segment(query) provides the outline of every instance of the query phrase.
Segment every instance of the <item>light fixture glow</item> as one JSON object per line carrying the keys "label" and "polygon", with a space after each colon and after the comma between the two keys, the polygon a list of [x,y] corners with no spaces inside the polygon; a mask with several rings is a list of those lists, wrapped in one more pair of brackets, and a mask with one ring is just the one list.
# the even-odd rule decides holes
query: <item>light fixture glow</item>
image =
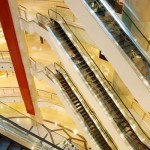
{"label": "light fixture glow", "polygon": [[76,130],[73,131],[74,135],[77,135],[78,131]]}
{"label": "light fixture glow", "polygon": [[17,118],[17,122],[20,122],[19,118]]}
{"label": "light fixture glow", "polygon": [[55,126],[58,126],[58,124],[59,123],[55,122]]}

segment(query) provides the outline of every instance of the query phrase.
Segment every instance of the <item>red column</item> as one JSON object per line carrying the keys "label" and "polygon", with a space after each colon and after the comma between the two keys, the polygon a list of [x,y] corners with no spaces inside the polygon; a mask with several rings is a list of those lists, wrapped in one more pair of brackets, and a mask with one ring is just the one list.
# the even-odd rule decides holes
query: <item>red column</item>
{"label": "red column", "polygon": [[19,48],[18,43],[16,36],[15,30],[11,14],[8,2],[8,0],[0,0],[0,20],[3,30],[7,44],[10,54],[15,71],[17,79],[24,102],[26,109],[29,114],[35,115],[34,109],[31,96],[30,93],[29,86],[28,84],[26,75],[24,67],[21,56]]}

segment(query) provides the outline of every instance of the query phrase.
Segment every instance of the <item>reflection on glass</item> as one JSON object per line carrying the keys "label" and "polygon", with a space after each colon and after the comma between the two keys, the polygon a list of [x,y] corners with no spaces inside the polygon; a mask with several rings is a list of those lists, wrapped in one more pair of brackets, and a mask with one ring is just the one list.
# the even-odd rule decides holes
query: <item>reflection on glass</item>
{"label": "reflection on glass", "polygon": [[[67,141],[66,137],[64,137],[54,131],[53,132],[51,135],[53,139],[52,141],[47,140],[47,138],[42,138],[46,135],[44,133],[50,134],[51,130],[47,131],[49,129],[47,128],[44,129],[44,125],[40,124],[34,120],[23,114],[14,109],[7,105],[1,102],[0,105],[0,128],[4,130],[4,132],[9,132],[9,134],[17,137],[21,140],[22,140],[28,143],[28,147],[32,147],[38,149],[44,148],[43,149],[43,150],[53,148],[51,149],[61,150],[62,150],[62,149],[64,145],[65,144],[65,148],[64,150],[66,150],[72,146],[76,145],[79,149],[84,150],[84,148],[77,144],[71,141],[69,141],[66,143],[63,143],[63,141]],[[23,122],[23,120],[27,122],[26,126]],[[58,146],[55,145],[57,142]],[[11,118],[11,120],[9,119],[7,118]],[[21,119],[23,119],[22,122]],[[30,127],[31,124],[31,129]],[[32,129],[32,133],[31,131]],[[16,117],[17,116],[19,117]]]}

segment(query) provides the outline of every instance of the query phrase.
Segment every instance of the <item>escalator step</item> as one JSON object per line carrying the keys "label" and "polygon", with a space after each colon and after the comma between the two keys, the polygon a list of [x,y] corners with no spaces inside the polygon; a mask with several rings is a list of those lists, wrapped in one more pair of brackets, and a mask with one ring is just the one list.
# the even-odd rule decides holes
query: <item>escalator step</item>
{"label": "escalator step", "polygon": [[69,47],[73,50],[77,50],[75,46],[73,45]]}
{"label": "escalator step", "polygon": [[93,71],[89,68],[90,70],[89,74],[91,77],[95,77],[96,79],[96,77]]}
{"label": "escalator step", "polygon": [[61,84],[64,88],[64,89],[68,89],[69,88],[67,84],[65,83],[67,82],[60,82]]}
{"label": "escalator step", "polygon": [[92,132],[94,133],[98,131],[98,130],[95,126],[94,124],[89,127]]}
{"label": "escalator step", "polygon": [[58,33],[56,35],[61,38],[67,37],[66,36],[66,35],[63,31],[63,33],[56,32]]}
{"label": "escalator step", "polygon": [[84,117],[84,119],[87,123],[89,125],[93,123],[91,120],[92,119],[88,116],[89,117]]}
{"label": "escalator step", "polygon": [[70,96],[75,95],[73,91],[70,89],[66,89],[66,93]]}
{"label": "escalator step", "polygon": [[75,106],[76,108],[83,107],[80,102],[78,103],[76,103]]}
{"label": "escalator step", "polygon": [[68,85],[69,84],[62,84],[64,90],[69,94],[74,95],[73,91],[72,90]]}
{"label": "escalator step", "polygon": [[77,103],[73,105],[78,109],[81,107],[83,108],[84,107],[80,104],[82,103]]}
{"label": "escalator step", "polygon": [[[73,102],[76,97],[74,94],[70,95],[69,93],[68,95],[69,97],[72,102]],[[73,100],[72,101],[72,99],[73,99]]]}
{"label": "escalator step", "polygon": [[72,102],[77,101],[78,101],[78,99],[75,95],[73,96],[74,95],[70,96],[70,97],[72,101]]}
{"label": "escalator step", "polygon": [[70,95],[70,99],[73,100],[78,98],[74,95]]}
{"label": "escalator step", "polygon": [[87,65],[85,64],[78,63],[80,64],[76,64],[76,65],[79,69],[86,68],[87,68]]}
{"label": "escalator step", "polygon": [[89,117],[89,116],[85,110],[83,109],[82,111],[85,113],[79,113],[81,114],[84,119],[85,117],[85,119]]}
{"label": "escalator step", "polygon": [[77,108],[78,112],[79,112],[83,110],[85,111],[83,107],[79,107],[81,108]]}
{"label": "escalator step", "polygon": [[62,30],[55,30],[55,33],[59,33],[57,34],[61,35],[66,33]]}
{"label": "escalator step", "polygon": [[111,150],[111,148],[107,145],[109,144],[106,144],[101,147],[105,150]]}
{"label": "escalator step", "polygon": [[66,43],[67,46],[71,49],[72,46],[73,48],[73,44],[70,42],[71,43]]}
{"label": "escalator step", "polygon": [[53,25],[55,29],[59,29],[60,27],[62,29],[60,25],[59,24],[55,25],[57,24]]}
{"label": "escalator step", "polygon": [[86,114],[87,116],[87,112],[84,110],[79,110],[80,114],[84,117]]}
{"label": "escalator step", "polygon": [[77,103],[78,100],[76,96],[69,96],[70,100],[71,98],[72,103]]}
{"label": "escalator step", "polygon": [[[89,67],[85,69],[85,70],[83,71],[87,73],[85,74],[90,76],[91,70]],[[81,71],[82,73],[82,70]]]}
{"label": "escalator step", "polygon": [[75,105],[80,101],[76,98],[77,99],[74,98],[73,100],[70,98],[73,104]]}
{"label": "escalator step", "polygon": [[83,117],[85,121],[89,121],[89,115],[87,114]]}
{"label": "escalator step", "polygon": [[59,26],[58,26],[54,29],[58,32],[60,31],[64,32],[64,30]]}
{"label": "escalator step", "polygon": [[93,136],[96,140],[101,141],[101,137],[102,137],[99,132],[95,132],[93,135]]}
{"label": "escalator step", "polygon": [[73,46],[75,49],[74,48],[73,52],[75,55],[79,54],[80,56],[80,54],[74,45]]}
{"label": "escalator step", "polygon": [[92,128],[94,123],[93,122],[90,117],[86,119],[85,118],[84,116],[85,122],[86,120],[89,127],[90,128],[91,127]]}
{"label": "escalator step", "polygon": [[100,133],[97,132],[99,132],[97,128],[96,128],[94,124],[90,124],[89,123],[88,128],[90,131],[90,133],[91,131],[93,135],[95,136]]}

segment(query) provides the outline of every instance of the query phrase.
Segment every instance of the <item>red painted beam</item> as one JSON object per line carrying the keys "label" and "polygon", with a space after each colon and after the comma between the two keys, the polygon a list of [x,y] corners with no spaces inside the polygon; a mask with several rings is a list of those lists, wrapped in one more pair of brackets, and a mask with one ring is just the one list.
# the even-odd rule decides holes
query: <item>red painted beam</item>
{"label": "red painted beam", "polygon": [[18,43],[16,36],[15,30],[11,14],[8,2],[8,0],[0,0],[0,20],[3,30],[7,44],[10,54],[15,71],[17,79],[20,89],[22,97],[23,98],[26,109],[29,114],[35,115],[35,113],[34,109],[30,92],[24,67],[21,56],[19,48]]}

